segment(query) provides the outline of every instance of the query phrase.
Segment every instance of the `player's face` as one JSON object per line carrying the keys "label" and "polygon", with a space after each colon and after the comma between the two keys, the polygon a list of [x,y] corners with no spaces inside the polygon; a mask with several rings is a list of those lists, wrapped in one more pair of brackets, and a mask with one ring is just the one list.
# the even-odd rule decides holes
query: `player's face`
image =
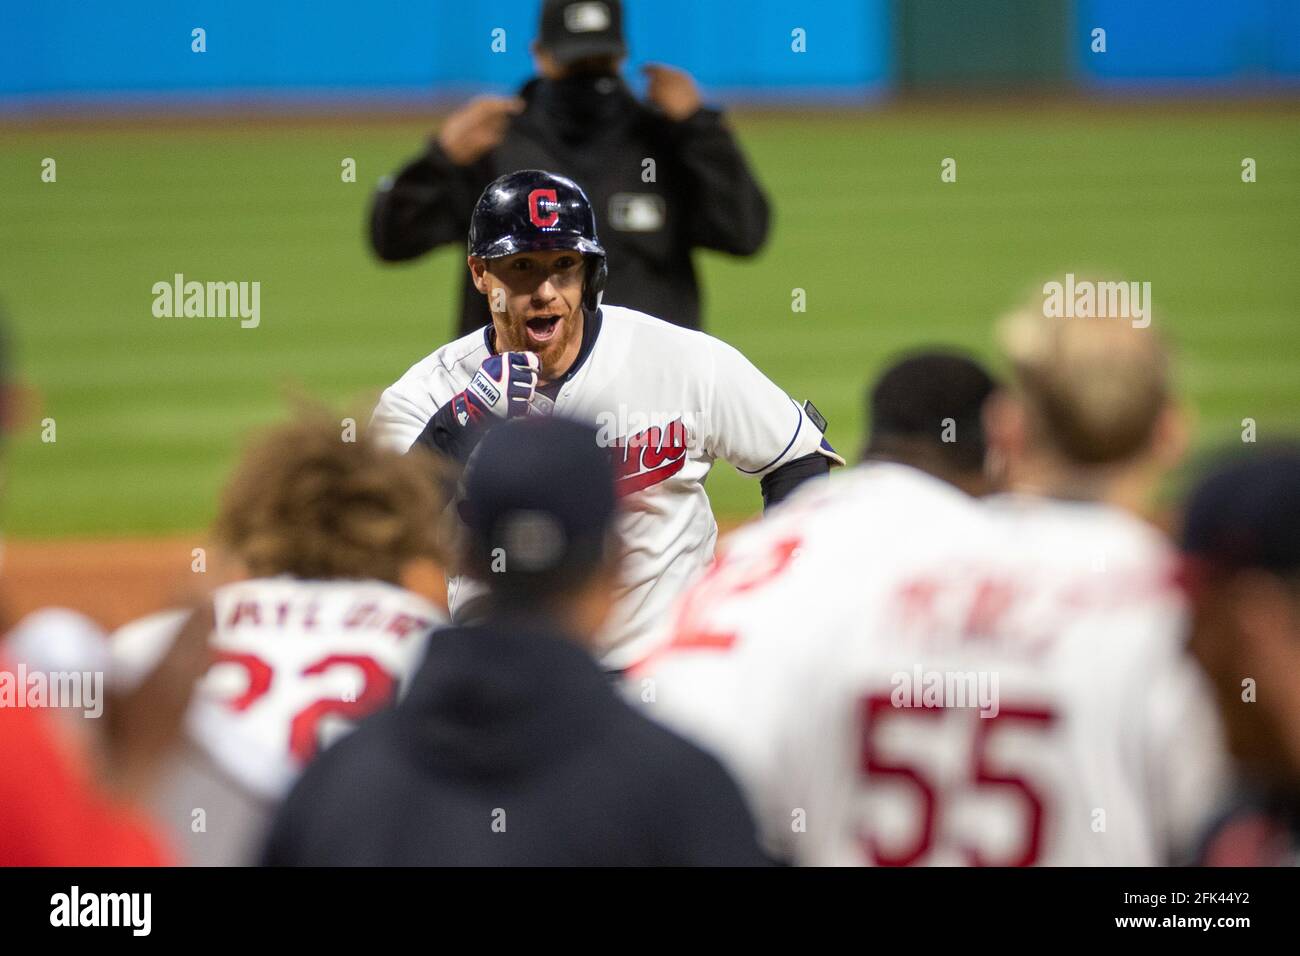
{"label": "player's face", "polygon": [[543,380],[551,380],[563,374],[575,358],[581,343],[581,306],[585,269],[583,257],[577,251],[557,250],[521,253],[488,261],[470,258],[470,267],[477,288],[486,295],[496,331],[498,351],[532,351],[540,357]]}

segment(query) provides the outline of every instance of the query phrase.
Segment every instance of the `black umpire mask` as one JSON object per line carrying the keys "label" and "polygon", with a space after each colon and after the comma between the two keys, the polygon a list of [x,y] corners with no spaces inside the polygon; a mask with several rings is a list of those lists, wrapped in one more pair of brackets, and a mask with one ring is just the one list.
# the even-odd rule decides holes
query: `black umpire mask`
{"label": "black umpire mask", "polygon": [[629,94],[621,78],[614,71],[593,73],[580,73],[557,80],[540,82],[537,93],[539,104],[562,139],[571,142],[593,139],[613,126],[621,124],[621,120],[627,116],[626,101]]}

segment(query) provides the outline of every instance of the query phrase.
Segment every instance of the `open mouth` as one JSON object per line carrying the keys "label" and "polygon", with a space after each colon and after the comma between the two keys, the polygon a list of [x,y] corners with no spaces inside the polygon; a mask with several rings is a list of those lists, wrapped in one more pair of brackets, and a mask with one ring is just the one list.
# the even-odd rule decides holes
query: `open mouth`
{"label": "open mouth", "polygon": [[540,344],[548,342],[555,336],[561,319],[560,315],[546,315],[531,318],[526,321],[527,336],[532,343]]}

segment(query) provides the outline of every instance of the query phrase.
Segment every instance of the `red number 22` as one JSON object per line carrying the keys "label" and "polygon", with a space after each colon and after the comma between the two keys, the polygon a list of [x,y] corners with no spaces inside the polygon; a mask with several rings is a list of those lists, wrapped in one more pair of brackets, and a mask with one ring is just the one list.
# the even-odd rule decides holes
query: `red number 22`
{"label": "red number 22", "polygon": [[[290,726],[290,751],[296,760],[305,764],[314,757],[319,745],[319,725],[326,716],[335,715],[345,719],[356,720],[375,710],[392,696],[394,688],[393,678],[370,657],[337,654],[325,657],[304,669],[300,676],[308,677],[321,674],[336,667],[356,667],[363,673],[362,687],[355,699],[323,698],[313,702],[293,716]],[[237,697],[226,702],[226,707],[239,712],[245,711],[258,699],[269,691],[273,680],[273,670],[266,662],[251,654],[220,651],[214,655],[213,664],[229,663],[244,667],[248,676],[247,689]]]}

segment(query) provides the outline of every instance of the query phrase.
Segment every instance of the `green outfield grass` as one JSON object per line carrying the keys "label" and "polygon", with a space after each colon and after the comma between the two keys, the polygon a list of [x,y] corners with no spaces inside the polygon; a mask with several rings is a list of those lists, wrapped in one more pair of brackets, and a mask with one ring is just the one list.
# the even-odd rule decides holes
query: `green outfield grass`
{"label": "green outfield grass", "polygon": [[[362,223],[372,185],[419,146],[421,125],[355,125],[334,123],[171,128],[6,130],[0,135],[0,295],[10,316],[19,372],[40,394],[40,414],[56,421],[57,442],[43,444],[35,418],[9,443],[3,521],[7,533],[22,537],[146,534],[199,528],[210,519],[222,480],[248,429],[281,416],[296,391],[365,413],[380,389],[448,337],[460,250],[448,250],[411,267],[380,267],[367,252]],[[860,448],[863,385],[887,357],[906,346],[954,342],[988,355],[990,320],[1044,279],[1072,272],[1152,282],[1157,320],[1179,347],[1181,379],[1197,412],[1201,446],[1239,440],[1242,418],[1255,418],[1261,438],[1300,432],[1300,127],[1296,112],[1127,110],[1107,115],[1064,107],[1020,113],[990,111],[748,117],[736,122],[777,210],[772,240],[761,257],[746,262],[702,253],[709,329],[737,345],[795,397],[812,397],[831,422],[830,440],[850,457]],[[261,281],[261,326],[242,330],[234,319],[155,319],[151,286],[179,272],[190,279]],[[760,502],[757,485],[722,467],[708,480],[717,511],[731,518],[753,513]],[[942,158],[958,160],[958,183],[940,183]],[[340,182],[342,158],[357,159],[358,183]],[[1243,156],[1258,161],[1258,183],[1239,179]],[[57,160],[57,183],[39,180],[43,157]],[[807,312],[791,312],[791,289],[806,289]]]}

